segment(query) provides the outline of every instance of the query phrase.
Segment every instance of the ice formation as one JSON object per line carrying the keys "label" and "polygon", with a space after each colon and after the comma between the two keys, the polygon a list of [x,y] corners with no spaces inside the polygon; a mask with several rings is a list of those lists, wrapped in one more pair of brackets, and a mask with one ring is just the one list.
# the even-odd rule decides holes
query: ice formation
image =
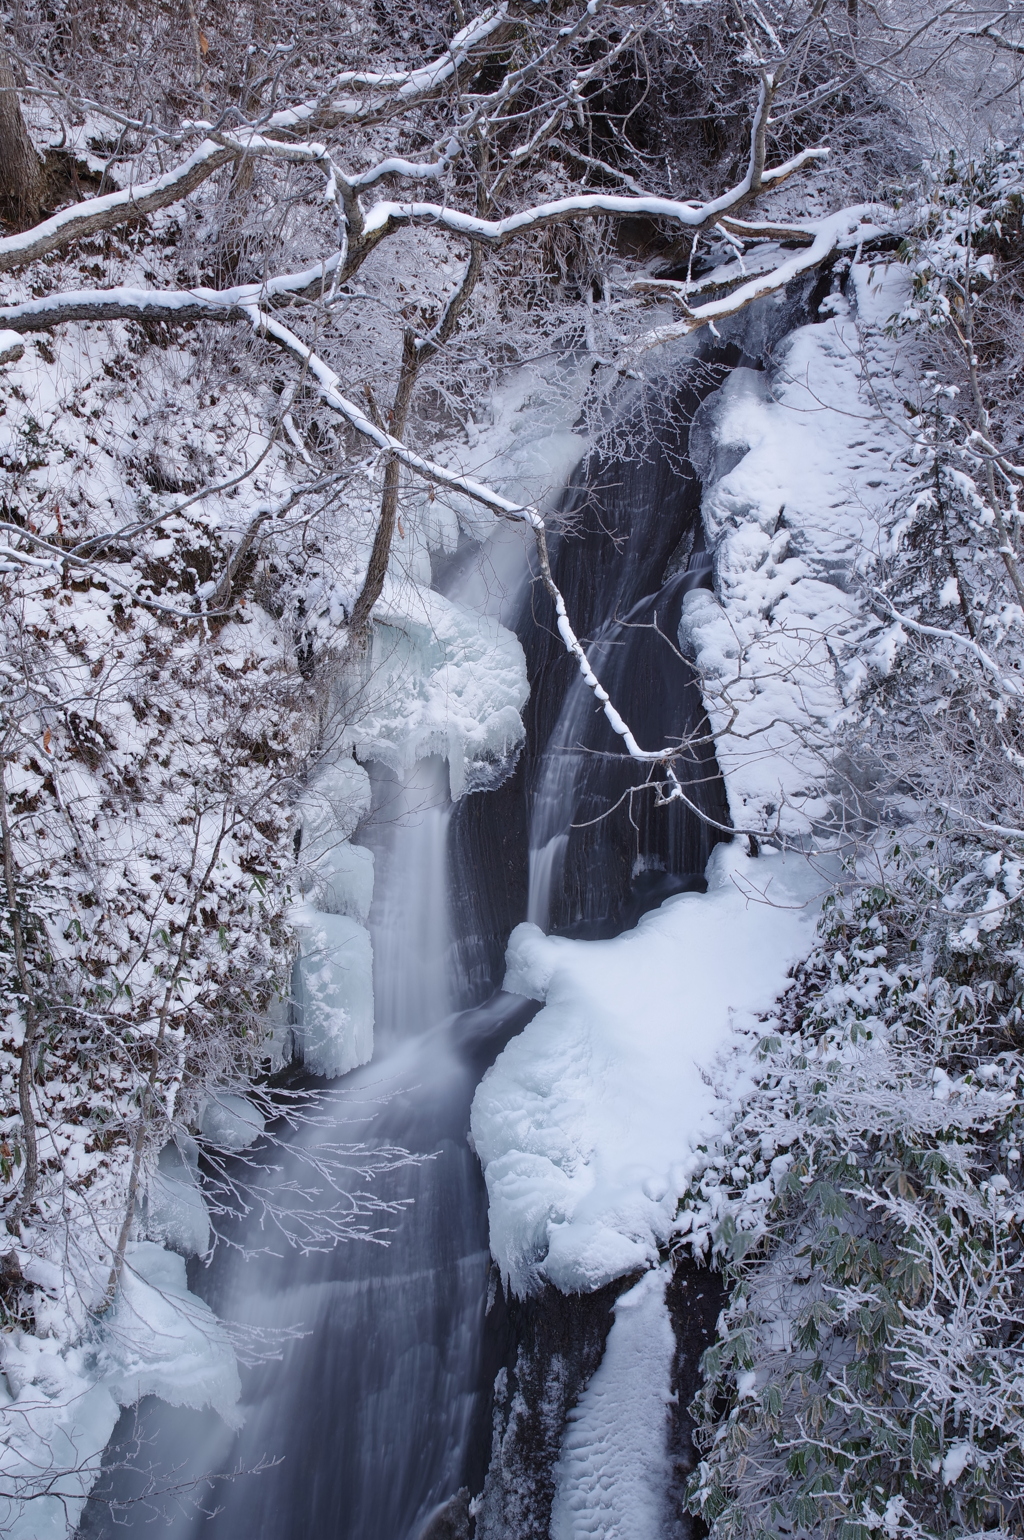
{"label": "ice formation", "polygon": [[153,1393],[175,1406],[210,1407],[235,1426],[240,1387],[233,1349],[211,1310],[187,1290],[184,1259],[150,1241],[129,1244],[119,1298],[93,1334],[68,1350],[58,1339],[36,1336],[16,1330],[0,1335],[0,1487],[0,1507],[0,1532],[9,1540],[62,1540],[75,1529],[121,1408]]}

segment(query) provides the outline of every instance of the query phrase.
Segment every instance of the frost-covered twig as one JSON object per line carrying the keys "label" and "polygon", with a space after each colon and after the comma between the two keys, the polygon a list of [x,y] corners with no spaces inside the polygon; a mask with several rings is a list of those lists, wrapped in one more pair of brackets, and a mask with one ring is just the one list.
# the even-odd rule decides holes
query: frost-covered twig
{"label": "frost-covered twig", "polygon": [[[278,110],[259,125],[259,134],[266,140],[297,131],[333,127],[340,124],[377,121],[437,94],[451,81],[482,46],[495,45],[508,30],[507,3],[487,9],[461,29],[438,59],[417,69],[393,72],[346,72],[335,79],[333,92],[347,93]],[[256,150],[240,137],[230,144],[207,138],[183,162],[160,176],[126,188],[72,205],[28,230],[0,238],[0,272],[23,266],[70,242],[180,202],[222,166]],[[214,125],[197,122],[190,127],[203,133]]]}
{"label": "frost-covered twig", "polygon": [[876,588],[873,592],[879,600],[884,603],[895,620],[914,633],[951,642],[972,654],[993,677],[1000,688],[1007,694],[1018,699],[1024,697],[1024,687],[1017,679],[1007,676],[994,659],[973,639],[954,631],[918,622],[898,611],[886,595]]}

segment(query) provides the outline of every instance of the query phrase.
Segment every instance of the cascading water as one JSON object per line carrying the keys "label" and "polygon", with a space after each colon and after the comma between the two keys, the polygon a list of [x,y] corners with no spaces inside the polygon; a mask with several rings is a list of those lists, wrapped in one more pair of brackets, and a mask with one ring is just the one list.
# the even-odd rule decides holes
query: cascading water
{"label": "cascading water", "polygon": [[[536,1437],[508,1438],[508,1398],[497,1410],[508,1461],[521,1488],[557,1456],[562,1417],[599,1357],[614,1287],[587,1314],[588,1300],[538,1303],[490,1311],[486,1192],[466,1137],[470,1102],[482,1071],[537,1007],[498,993],[505,939],[526,912],[546,928],[582,936],[612,935],[671,893],[699,885],[715,834],[679,803],[657,809],[643,769],[629,761],[538,610],[526,603],[519,628],[531,669],[527,752],[506,785],[448,803],[444,762],[423,761],[404,782],[375,768],[373,811],[359,838],[374,850],[376,870],[371,916],[377,1051],[373,1064],[346,1077],[345,1117],[365,1119],[338,1132],[377,1146],[401,1145],[424,1160],[396,1168],[376,1183],[383,1197],[410,1205],[392,1219],[389,1246],[350,1243],[328,1253],[272,1257],[227,1251],[193,1283],[222,1318],[264,1333],[303,1332],[244,1376],[242,1431],[232,1437],[214,1419],[150,1404],[141,1420],[152,1479],[116,1469],[118,1446],[81,1529],[83,1537],[109,1534],[109,1498],[127,1501],[117,1518],[132,1533],[151,1519],[154,1502],[131,1503],[146,1487],[181,1486],[186,1501],[173,1503],[172,1540],[416,1540],[428,1534],[467,1540],[473,1529],[459,1489],[481,1490],[491,1446],[492,1386],[499,1365],[523,1388],[531,1357],[536,1372],[521,1403],[520,1429],[534,1419]],[[686,419],[713,381],[706,374],[700,391],[686,381],[661,405],[646,454],[624,461],[592,457],[562,500],[566,531],[556,543],[555,574],[600,673],[645,744],[686,742],[688,795],[722,824],[727,815],[695,679],[674,644],[683,593],[708,579],[696,483],[685,478]],[[515,1530],[502,1519],[500,1492],[476,1526],[487,1535],[546,1536],[550,1491]],[[302,1180],[287,1149],[275,1152],[282,1186]],[[256,1253],[261,1237],[241,1235]]]}
{"label": "cascading water", "polygon": [[[169,1513],[174,1540],[200,1534],[214,1540],[404,1540],[420,1534],[431,1513],[468,1482],[479,1488],[486,1458],[489,1394],[495,1366],[486,1359],[483,1326],[490,1266],[482,1176],[466,1140],[470,1102],[482,1069],[535,1008],[509,995],[453,1016],[460,994],[450,950],[447,765],[438,759],[420,762],[403,782],[383,770],[374,774],[374,809],[364,829],[376,862],[375,900],[369,920],[374,946],[378,1052],[372,1065],[349,1076],[341,1117],[356,1121],[339,1132],[370,1148],[403,1146],[414,1159],[376,1180],[375,1192],[402,1208],[386,1223],[388,1245],[351,1243],[319,1254],[260,1255],[265,1240],[254,1223],[233,1238],[245,1249],[223,1253],[200,1286],[220,1316],[244,1328],[250,1342],[279,1340],[289,1332],[302,1332],[244,1377],[243,1428],[232,1441],[206,1419],[151,1403],[143,1420],[143,1450],[95,1496],[82,1533],[103,1534],[104,1499],[119,1502],[118,1521],[133,1532],[152,1519],[154,1506]],[[278,1186],[309,1186],[309,1172],[293,1148],[269,1157],[282,1164]],[[180,1489],[172,1502],[158,1498],[163,1488]],[[152,1447],[157,1451],[150,1480],[144,1473]]]}
{"label": "cascading water", "polygon": [[[699,487],[686,461],[686,426],[701,396],[686,374],[670,397],[644,413],[648,420],[635,458],[592,456],[581,466],[562,501],[562,534],[552,564],[578,633],[588,640],[588,656],[612,699],[624,705],[633,731],[646,747],[681,745],[677,769],[691,800],[724,825],[727,814],[697,681],[675,643],[684,593],[711,581],[711,565],[699,524]],[[529,779],[529,918],[543,929],[581,936],[612,935],[674,892],[699,885],[716,834],[683,805],[656,806],[663,775],[629,760],[588,687],[545,631],[529,647],[531,680],[543,679],[543,695],[534,689]],[[700,375],[705,393],[717,376],[706,369]],[[628,421],[619,436],[630,437]]]}

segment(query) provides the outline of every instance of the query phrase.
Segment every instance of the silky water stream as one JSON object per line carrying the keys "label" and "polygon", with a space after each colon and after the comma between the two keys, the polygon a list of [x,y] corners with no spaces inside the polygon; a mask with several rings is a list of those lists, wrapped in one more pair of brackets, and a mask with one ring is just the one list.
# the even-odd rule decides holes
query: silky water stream
{"label": "silky water stream", "polygon": [[[389,1245],[349,1242],[328,1253],[256,1255],[221,1248],[212,1267],[195,1270],[193,1285],[223,1318],[261,1333],[302,1332],[243,1375],[244,1425],[235,1435],[210,1414],[143,1403],[134,1437],[127,1413],[79,1534],[143,1533],[156,1509],[169,1518],[172,1540],[400,1540],[472,1534],[463,1499],[439,1513],[460,1489],[480,1492],[490,1454],[494,1373],[544,1336],[544,1323],[505,1307],[488,1255],[486,1189],[466,1136],[473,1090],[490,1062],[538,1006],[498,991],[508,930],[526,916],[565,935],[613,935],[670,894],[703,885],[702,871],[717,834],[680,803],[658,808],[642,769],[627,760],[553,633],[545,595],[524,582],[519,626],[531,677],[527,749],[505,785],[449,804],[444,762],[424,761],[404,784],[374,767],[374,808],[360,837],[375,850],[375,896],[369,924],[374,949],[376,1052],[372,1064],[345,1078],[339,1138],[402,1147],[423,1158],[377,1180],[383,1196],[409,1205],[390,1219]],[[569,531],[556,541],[553,565],[579,633],[638,736],[648,743],[702,738],[703,711],[693,674],[674,646],[683,593],[710,578],[699,522],[699,488],[686,475],[686,427],[700,394],[685,382],[660,408],[650,452],[625,462],[591,456],[562,498]],[[723,824],[727,814],[711,746],[697,740],[689,751],[689,796]],[[282,1183],[303,1180],[285,1150],[274,1155]]]}

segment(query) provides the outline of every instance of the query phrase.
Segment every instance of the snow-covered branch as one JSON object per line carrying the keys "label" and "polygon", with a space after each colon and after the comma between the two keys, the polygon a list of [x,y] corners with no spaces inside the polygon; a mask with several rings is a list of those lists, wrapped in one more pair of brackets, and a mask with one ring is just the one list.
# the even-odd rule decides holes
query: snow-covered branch
{"label": "snow-covered branch", "polygon": [[[294,135],[296,130],[324,130],[345,123],[369,123],[401,111],[433,96],[458,77],[460,71],[487,46],[496,46],[510,30],[507,3],[482,12],[457,33],[446,51],[428,65],[413,70],[393,72],[347,72],[337,78],[332,92],[324,98],[272,112],[257,128],[207,138],[180,164],[152,179],[72,205],[27,230],[0,238],[0,271],[7,271],[27,264],[71,242],[182,201],[220,167],[245,155],[267,151],[276,138]],[[185,126],[185,131],[209,133],[215,125],[197,122]],[[317,158],[304,152],[305,147],[291,145],[294,159]],[[410,168],[399,174],[416,175]],[[283,144],[275,152],[287,153]],[[376,175],[363,185],[372,185]]]}
{"label": "snow-covered branch", "polygon": [[1024,697],[1024,686],[1018,679],[1007,675],[1005,671],[975,640],[956,631],[919,622],[896,610],[887,596],[876,590],[876,595],[896,621],[908,630],[916,634],[950,642],[972,655],[992,677],[1003,692],[1017,699]]}
{"label": "snow-covered branch", "polygon": [[[605,214],[629,219],[642,216],[664,219],[687,230],[700,230],[748,201],[755,191],[751,167],[742,181],[718,197],[704,202],[675,200],[654,195],[628,196],[599,193],[579,195],[524,209],[498,220],[484,219],[440,204],[380,202],[366,214],[367,238],[381,236],[396,227],[421,225],[438,226],[463,237],[496,246],[517,235],[522,235],[554,225]],[[806,166],[827,158],[827,149],[815,148],[803,151],[777,167],[765,170],[759,186],[776,185]]]}
{"label": "snow-covered branch", "polygon": [[[813,224],[799,227],[798,234],[803,237],[811,235],[810,244],[793,256],[735,288],[726,296],[692,308],[687,303],[687,294],[693,292],[684,282],[659,284],[658,291],[672,296],[687,312],[682,319],[653,329],[639,339],[630,351],[633,356],[679,338],[741,311],[760,299],[783,288],[800,275],[822,265],[836,252],[859,248],[892,233],[896,219],[895,212],[876,205],[862,205],[846,209]],[[736,281],[723,277],[723,283]]]}
{"label": "snow-covered branch", "polygon": [[183,163],[168,172],[146,182],[73,205],[28,230],[0,238],[0,271],[7,271],[27,264],[66,244],[128,220],[148,214],[181,201],[218,169],[238,156],[235,150],[206,139]]}

